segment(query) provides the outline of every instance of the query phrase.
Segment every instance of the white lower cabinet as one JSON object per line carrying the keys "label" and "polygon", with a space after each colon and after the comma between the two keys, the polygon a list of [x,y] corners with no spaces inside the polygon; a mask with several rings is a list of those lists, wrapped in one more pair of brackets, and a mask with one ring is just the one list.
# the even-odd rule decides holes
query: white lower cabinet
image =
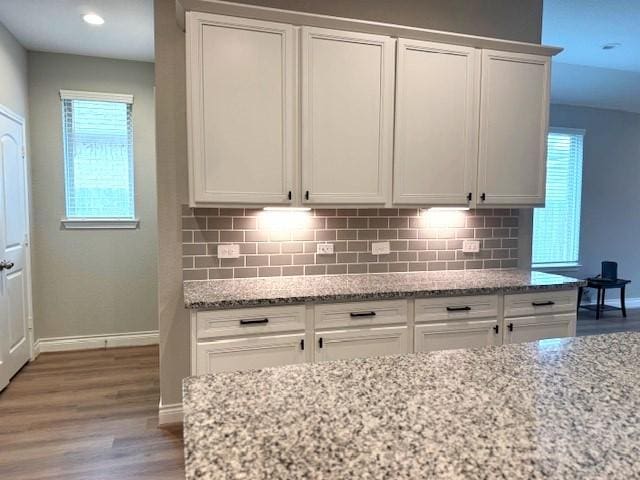
{"label": "white lower cabinet", "polygon": [[440,350],[470,348],[478,348],[486,346],[497,345],[501,343],[501,335],[498,319],[490,319],[463,321],[456,321],[418,325],[415,328],[415,352],[427,352]]}
{"label": "white lower cabinet", "polygon": [[533,316],[509,318],[505,319],[504,342],[506,344],[529,342],[552,338],[557,338],[575,336],[576,323],[576,313],[565,313],[563,314],[537,315]]}
{"label": "white lower cabinet", "polygon": [[304,333],[285,335],[273,335],[269,336],[219,340],[197,344],[197,368],[195,374],[199,375],[209,373],[254,369],[300,363],[305,362],[304,341]]}
{"label": "white lower cabinet", "polygon": [[409,353],[409,339],[407,326],[386,327],[318,332],[315,335],[316,340],[315,361],[328,361],[367,357]]}

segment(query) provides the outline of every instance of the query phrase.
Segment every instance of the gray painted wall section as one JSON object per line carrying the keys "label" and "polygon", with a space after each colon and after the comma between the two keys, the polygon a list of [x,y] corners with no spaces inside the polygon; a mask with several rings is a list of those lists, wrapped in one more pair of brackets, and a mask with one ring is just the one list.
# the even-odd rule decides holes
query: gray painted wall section
{"label": "gray painted wall section", "polygon": [[[176,25],[174,0],[155,0],[156,104],[159,247],[158,279],[160,342],[160,383],[162,404],[169,405],[181,402],[181,380],[189,374],[189,324],[187,312],[183,307],[181,260],[181,204],[187,204],[185,45],[184,33]],[[542,1],[485,0],[473,2],[465,0],[408,0],[398,1],[372,0],[328,1],[256,0],[249,3],[392,23],[407,24],[420,27],[539,43],[542,17]]]}
{"label": "gray painted wall section", "polygon": [[[157,330],[157,215],[156,210],[154,108],[154,65],[149,63],[114,60],[59,54],[30,52],[29,57],[29,75],[33,215],[33,273],[34,321],[36,338],[75,336]],[[60,89],[133,94],[134,148],[137,214],[140,219],[140,228],[136,230],[61,230],[60,221],[65,215],[63,158]]]}
{"label": "gray painted wall section", "polygon": [[27,84],[27,74],[28,66],[26,50],[22,47],[1,22],[0,24],[0,105],[3,105],[24,118],[27,116],[28,107]]}

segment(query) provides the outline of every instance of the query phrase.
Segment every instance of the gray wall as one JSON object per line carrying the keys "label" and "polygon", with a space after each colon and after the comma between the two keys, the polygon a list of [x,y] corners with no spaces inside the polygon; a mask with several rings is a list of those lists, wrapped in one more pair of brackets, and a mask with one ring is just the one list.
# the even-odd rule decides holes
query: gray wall
{"label": "gray wall", "polygon": [[[157,215],[156,210],[154,110],[154,65],[149,63],[113,60],[62,54],[29,52],[29,91],[30,103],[33,218],[33,282],[35,338],[119,333],[157,330]],[[133,94],[135,180],[137,214],[140,219],[140,228],[135,230],[62,230],[59,222],[65,215],[63,158],[60,89]]]}
{"label": "gray wall", "polygon": [[[167,405],[181,402],[181,379],[189,374],[189,327],[187,311],[183,308],[181,248],[181,204],[187,204],[185,60],[184,34],[176,25],[174,0],[155,0],[156,97],[157,147],[159,258],[158,280],[160,340],[161,344],[160,375],[162,404]],[[402,2],[389,0],[313,1],[262,0],[250,3],[309,10],[340,16],[363,18],[393,23],[408,23],[415,26],[535,42],[540,39],[542,0],[486,0],[471,2],[464,0],[406,0]]]}
{"label": "gray wall", "polygon": [[27,116],[28,105],[27,94],[27,52],[17,41],[1,22],[0,24],[0,104],[10,109],[24,118]]}
{"label": "gray wall", "polygon": [[[599,273],[601,260],[612,260],[619,262],[619,276],[633,280],[627,292],[627,297],[640,297],[640,256],[637,252],[640,229],[640,216],[636,214],[640,199],[640,115],[621,111],[563,105],[552,105],[550,115],[550,126],[555,127],[577,128],[586,129],[584,144],[580,256],[581,268],[573,271],[556,271],[571,276],[587,277]],[[522,244],[531,241],[524,224],[521,233],[521,245],[523,258],[526,254]],[[611,297],[616,298],[617,294],[611,293]],[[530,221],[531,213],[529,209],[528,216]]]}

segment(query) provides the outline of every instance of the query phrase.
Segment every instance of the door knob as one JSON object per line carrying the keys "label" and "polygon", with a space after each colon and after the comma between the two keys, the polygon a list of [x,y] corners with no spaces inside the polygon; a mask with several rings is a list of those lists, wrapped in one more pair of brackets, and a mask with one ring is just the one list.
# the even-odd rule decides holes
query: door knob
{"label": "door knob", "polygon": [[14,263],[4,260],[2,261],[0,261],[0,271],[7,269],[8,270],[14,267]]}

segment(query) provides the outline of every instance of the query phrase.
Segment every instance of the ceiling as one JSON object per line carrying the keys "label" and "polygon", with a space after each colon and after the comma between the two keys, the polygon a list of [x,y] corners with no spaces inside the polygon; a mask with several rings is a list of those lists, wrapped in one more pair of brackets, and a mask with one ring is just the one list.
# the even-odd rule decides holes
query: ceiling
{"label": "ceiling", "polygon": [[[112,58],[153,62],[154,57],[153,0],[0,0],[0,20],[27,50],[56,52]],[[100,26],[92,26],[82,21],[82,16],[88,13],[95,13],[103,17],[106,22]]]}
{"label": "ceiling", "polygon": [[[544,0],[543,21],[543,44],[564,47],[564,51],[555,57],[552,72],[552,102],[563,103],[629,111],[640,113],[640,35],[640,0]],[[619,42],[619,47],[609,50],[603,50],[602,45]]]}

